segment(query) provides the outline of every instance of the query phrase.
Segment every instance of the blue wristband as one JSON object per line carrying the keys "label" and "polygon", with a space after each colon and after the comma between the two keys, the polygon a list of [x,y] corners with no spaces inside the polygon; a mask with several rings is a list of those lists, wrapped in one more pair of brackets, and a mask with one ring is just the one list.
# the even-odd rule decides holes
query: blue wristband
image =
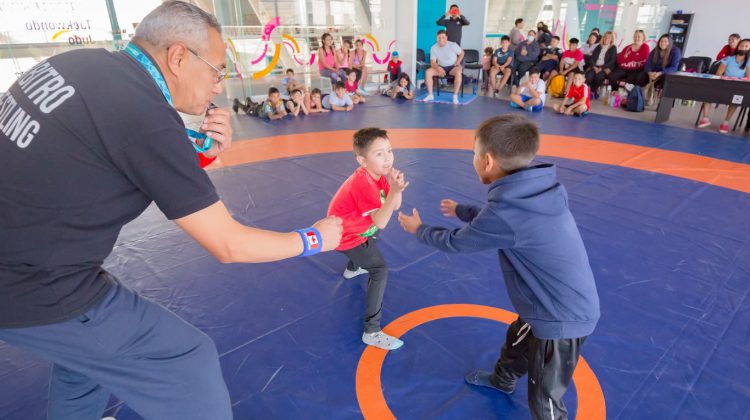
{"label": "blue wristband", "polygon": [[302,240],[303,246],[303,252],[298,256],[304,257],[320,253],[322,249],[323,244],[321,234],[316,228],[311,227],[309,228],[295,230],[300,236]]}

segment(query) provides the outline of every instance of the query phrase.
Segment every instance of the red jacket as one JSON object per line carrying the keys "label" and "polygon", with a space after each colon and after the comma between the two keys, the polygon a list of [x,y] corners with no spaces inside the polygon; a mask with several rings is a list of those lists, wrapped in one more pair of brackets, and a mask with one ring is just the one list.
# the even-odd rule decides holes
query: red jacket
{"label": "red jacket", "polygon": [[720,51],[717,55],[716,60],[718,61],[728,56],[730,56],[734,55],[736,49],[732,49],[727,43]]}

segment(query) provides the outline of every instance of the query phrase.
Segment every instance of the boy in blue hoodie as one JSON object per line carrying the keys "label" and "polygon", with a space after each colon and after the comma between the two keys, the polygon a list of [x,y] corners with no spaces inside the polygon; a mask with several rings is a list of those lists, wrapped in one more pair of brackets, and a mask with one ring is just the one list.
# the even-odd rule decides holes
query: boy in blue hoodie
{"label": "boy in blue hoodie", "polygon": [[423,225],[416,208],[410,217],[400,212],[399,221],[405,230],[416,235],[419,241],[446,252],[456,253],[498,249],[499,259],[509,296],[520,317],[508,327],[505,343],[493,372],[473,371],[464,378],[469,384],[491,388],[506,393],[512,393],[519,378],[528,372],[529,406],[534,419],[567,419],[567,411],[562,399],[570,382],[584,341],[593,331],[599,317],[599,302],[594,278],[580,234],[569,208],[566,190],[556,179],[555,166],[551,164],[530,165],[539,148],[539,134],[536,126],[522,116],[504,115],[491,118],[482,123],[475,133],[474,167],[482,183],[489,184],[488,203],[484,208],[458,204],[451,200],[441,200],[441,211],[446,216],[455,216],[468,224],[458,230]]}

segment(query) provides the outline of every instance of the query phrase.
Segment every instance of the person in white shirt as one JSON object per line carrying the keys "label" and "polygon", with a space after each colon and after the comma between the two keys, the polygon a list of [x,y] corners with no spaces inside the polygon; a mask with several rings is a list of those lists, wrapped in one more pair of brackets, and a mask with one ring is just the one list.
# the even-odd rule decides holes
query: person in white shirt
{"label": "person in white shirt", "polygon": [[445,77],[449,75],[454,77],[454,82],[453,103],[458,104],[458,92],[462,84],[462,67],[461,63],[464,57],[464,51],[456,43],[448,41],[446,30],[439,30],[437,34],[437,43],[433,45],[430,51],[430,62],[431,66],[425,71],[425,81],[428,92],[428,96],[424,100],[428,102],[434,100],[433,91],[433,77],[437,76],[441,78]]}
{"label": "person in white shirt", "polygon": [[541,111],[544,105],[546,96],[546,85],[540,76],[540,72],[535,66],[529,70],[529,77],[527,82],[520,85],[520,89],[515,93],[510,96],[511,101],[510,106],[514,108],[520,108],[529,111]]}

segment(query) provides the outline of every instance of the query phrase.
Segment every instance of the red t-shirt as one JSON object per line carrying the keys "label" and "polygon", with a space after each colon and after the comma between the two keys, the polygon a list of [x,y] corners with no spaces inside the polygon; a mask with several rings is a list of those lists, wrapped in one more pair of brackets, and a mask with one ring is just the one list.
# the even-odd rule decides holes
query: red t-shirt
{"label": "red t-shirt", "polygon": [[349,80],[344,81],[345,87],[347,93],[356,93],[358,89],[358,82],[355,80],[351,85],[349,81]]}
{"label": "red t-shirt", "polygon": [[367,241],[368,237],[373,236],[378,230],[371,217],[371,213],[381,208],[389,192],[389,185],[385,176],[375,180],[365,169],[360,167],[346,180],[333,197],[328,210],[328,216],[336,216],[341,218],[343,223],[343,231],[341,241],[337,250],[342,251],[348,250],[356,247]]}
{"label": "red t-shirt", "polygon": [[574,103],[579,102],[583,98],[587,99],[585,101],[586,106],[590,109],[590,90],[588,86],[584,82],[580,87],[576,87],[575,84],[571,84],[568,92],[566,98],[574,98]]}
{"label": "red t-shirt", "polygon": [[720,51],[717,56],[715,60],[719,61],[728,56],[734,55],[736,49],[732,49],[727,43]]}
{"label": "red t-shirt", "polygon": [[400,60],[395,61],[391,60],[388,63],[389,72],[393,74],[395,74],[398,70],[398,68],[402,65],[402,61]]}
{"label": "red t-shirt", "polygon": [[632,44],[623,49],[618,55],[617,60],[618,67],[626,71],[639,70],[643,69],[650,53],[650,49],[647,44],[642,44],[637,52],[632,50]]}

